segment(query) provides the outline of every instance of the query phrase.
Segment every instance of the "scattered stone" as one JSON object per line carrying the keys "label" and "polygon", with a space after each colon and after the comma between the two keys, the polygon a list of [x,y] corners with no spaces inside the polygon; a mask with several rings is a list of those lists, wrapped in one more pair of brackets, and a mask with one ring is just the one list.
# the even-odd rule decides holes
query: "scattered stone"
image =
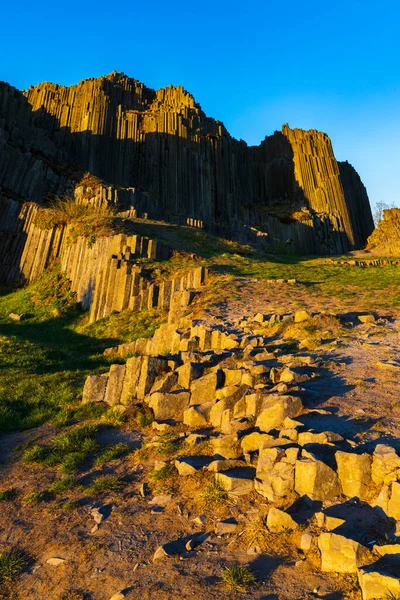
{"label": "scattered stone", "polygon": [[192,537],[191,539],[186,542],[185,547],[187,551],[192,551],[194,550],[201,544],[209,538],[209,534],[205,533],[200,533],[202,534],[197,534]]}
{"label": "scattered stone", "polygon": [[149,505],[156,506],[156,505],[161,506],[167,506],[172,500],[172,496],[170,495],[157,495],[159,496],[154,496],[148,503]]}
{"label": "scattered stone", "polygon": [[95,522],[95,523],[99,525],[101,523],[105,520],[105,516],[103,512],[101,512],[101,508],[93,508],[91,511],[91,515]]}
{"label": "scattered stone", "polygon": [[9,314],[9,318],[14,321],[21,321],[23,317],[23,315],[21,314],[13,313],[13,312]]}
{"label": "scattered stone", "polygon": [[250,467],[243,467],[221,472],[215,474],[215,480],[231,495],[236,496],[249,494],[254,488],[254,484],[253,482],[255,474],[255,469]]}
{"label": "scattered stone", "polygon": [[357,573],[357,568],[361,563],[363,556],[363,547],[357,542],[340,535],[333,533],[322,533],[318,538],[318,544],[321,554],[321,571],[326,572],[351,573]]}
{"label": "scattered stone", "polygon": [[320,460],[306,459],[296,460],[295,477],[295,491],[301,496],[305,495],[314,500],[330,500],[335,498],[341,494],[341,489],[339,479],[336,472]]}
{"label": "scattered stone", "polygon": [[208,466],[212,458],[204,457],[181,457],[175,460],[175,466],[180,476],[185,476],[194,475],[198,471]]}
{"label": "scattered stone", "polygon": [[267,433],[273,429],[280,426],[287,417],[293,418],[300,415],[303,409],[302,403],[300,398],[292,396],[276,396],[272,395],[264,400],[261,410],[256,422],[256,426],[262,431]]}
{"label": "scattered stone", "polygon": [[309,313],[305,310],[300,310],[295,313],[294,320],[295,323],[300,323],[304,321],[308,320],[312,318],[311,314]]}
{"label": "scattered stone", "polygon": [[46,560],[46,563],[52,566],[58,566],[63,565],[66,561],[66,559],[61,558],[57,557],[53,557]]}
{"label": "scattered stone", "polygon": [[274,533],[280,533],[286,531],[291,531],[297,529],[298,525],[290,515],[284,511],[274,507],[270,507],[267,518],[267,526],[270,531]]}
{"label": "scattered stone", "polygon": [[233,518],[229,518],[224,520],[217,522],[215,529],[215,533],[218,535],[224,535],[231,534],[235,532],[238,526],[238,522]]}
{"label": "scattered stone", "polygon": [[382,559],[377,562],[368,566],[364,566],[358,570],[358,578],[362,593],[363,600],[373,600],[385,598],[398,598],[400,594],[400,579],[399,575],[400,571],[398,564],[391,564]]}
{"label": "scattered stone", "polygon": [[349,497],[356,497],[364,499],[368,497],[372,483],[371,478],[371,457],[368,453],[360,454],[350,453],[341,451],[337,451],[335,455],[338,470],[338,474],[342,489],[344,494]]}
{"label": "scattered stone", "polygon": [[126,594],[124,592],[120,591],[121,592],[118,592],[111,597],[110,600],[124,600],[126,598]]}

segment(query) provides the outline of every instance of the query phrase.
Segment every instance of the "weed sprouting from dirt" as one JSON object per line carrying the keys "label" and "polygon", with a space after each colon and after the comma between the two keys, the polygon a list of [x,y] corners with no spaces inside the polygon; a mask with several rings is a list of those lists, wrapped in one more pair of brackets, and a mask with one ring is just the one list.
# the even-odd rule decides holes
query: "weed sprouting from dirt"
{"label": "weed sprouting from dirt", "polygon": [[213,481],[206,487],[201,495],[201,499],[203,504],[206,509],[212,509],[216,507],[224,505],[228,499],[228,495],[225,489],[219,482]]}
{"label": "weed sprouting from dirt", "polygon": [[0,582],[10,582],[14,581],[17,576],[20,575],[27,564],[28,560],[26,556],[23,552],[16,550],[12,550],[4,553],[0,553]]}
{"label": "weed sprouting from dirt", "polygon": [[237,566],[223,568],[222,574],[222,579],[225,584],[230,590],[239,592],[243,592],[247,591],[248,587],[256,584],[256,580],[254,575],[247,567]]}

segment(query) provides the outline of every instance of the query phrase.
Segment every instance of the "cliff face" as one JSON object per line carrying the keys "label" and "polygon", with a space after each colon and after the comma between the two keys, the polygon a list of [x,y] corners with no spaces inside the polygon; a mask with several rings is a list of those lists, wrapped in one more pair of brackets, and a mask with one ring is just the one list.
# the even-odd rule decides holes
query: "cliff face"
{"label": "cliff face", "polygon": [[328,135],[314,131],[291,130],[287,125],[255,148],[232,138],[221,123],[206,116],[190,94],[180,87],[171,87],[155,91],[121,74],[113,73],[106,77],[86,80],[69,88],[45,82],[22,93],[4,84],[0,88],[0,193],[9,198],[38,202],[53,194],[68,193],[72,196],[78,179],[84,170],[119,188],[135,188],[134,207],[137,215],[179,222],[200,223],[214,233],[242,239],[253,235],[251,227],[266,234],[261,237],[271,248],[278,243],[287,242],[292,251],[325,254],[341,252],[362,246],[373,229],[371,212],[365,189],[351,166],[338,166]]}

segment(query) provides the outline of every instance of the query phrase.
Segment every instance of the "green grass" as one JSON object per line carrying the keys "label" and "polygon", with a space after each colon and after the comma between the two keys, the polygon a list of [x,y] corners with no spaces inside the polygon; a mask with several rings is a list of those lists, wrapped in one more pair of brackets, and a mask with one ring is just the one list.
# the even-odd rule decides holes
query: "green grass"
{"label": "green grass", "polygon": [[98,452],[101,448],[95,439],[98,429],[97,424],[89,423],[74,428],[55,437],[49,445],[45,446],[35,445],[27,448],[23,455],[23,462],[26,464],[37,464],[49,467],[57,466],[62,472],[68,473],[72,473],[76,472],[89,456]]}
{"label": "green grass", "polygon": [[91,485],[86,488],[87,493],[90,495],[96,495],[112,491],[120,491],[124,484],[118,477],[109,475],[106,475],[95,478]]}
{"label": "green grass", "polygon": [[8,501],[12,500],[16,497],[17,493],[15,489],[8,489],[6,490],[1,490],[0,493],[0,502]]}
{"label": "green grass", "polygon": [[132,451],[132,447],[127,444],[123,443],[117,443],[119,444],[109,446],[96,458],[95,462],[95,466],[101,466],[116,459],[126,455]]}
{"label": "green grass", "polygon": [[40,503],[41,502],[45,502],[48,497],[46,493],[44,492],[31,492],[27,494],[22,498],[22,503],[26,505],[35,505]]}
{"label": "green grass", "polygon": [[308,257],[280,256],[267,255],[262,257],[231,256],[225,255],[213,260],[216,272],[237,277],[248,277],[262,280],[269,279],[294,279],[307,288],[307,292],[312,295],[319,296],[333,297],[348,303],[355,299],[359,300],[365,298],[366,302],[376,307],[383,307],[400,306],[400,295],[398,291],[400,283],[400,268],[393,266],[387,266],[383,268],[370,267],[366,268],[345,266],[336,263],[326,264],[325,259]]}
{"label": "green grass", "polygon": [[152,483],[156,484],[163,483],[169,480],[173,476],[175,475],[175,467],[171,464],[167,464],[159,469],[154,469],[149,472],[149,478]]}
{"label": "green grass", "polygon": [[[114,360],[103,355],[104,349],[140,337],[149,337],[165,317],[160,313],[146,312],[137,315],[129,311],[103,319],[92,325],[88,325],[88,316],[79,309],[65,279],[54,270],[46,273],[33,285],[14,291],[8,288],[0,288],[0,432],[28,429],[50,421],[60,427],[101,414],[105,409],[97,406],[83,406],[80,402],[86,375],[106,372]],[[16,323],[9,318],[11,312],[22,314],[24,319]]]}
{"label": "green grass", "polygon": [[228,495],[226,491],[221,484],[213,480],[204,490],[201,496],[202,501],[206,509],[212,509],[216,507],[224,505],[228,499]]}
{"label": "green grass", "polygon": [[0,581],[5,582],[11,582],[15,580],[17,576],[21,574],[27,563],[27,558],[22,552],[18,551],[11,551],[4,553],[0,553]]}
{"label": "green grass", "polygon": [[50,494],[54,495],[58,495],[62,494],[67,491],[71,490],[75,488],[79,485],[75,477],[69,476],[65,476],[58,480],[57,480],[50,485],[47,490]]}
{"label": "green grass", "polygon": [[256,584],[256,580],[253,573],[246,567],[238,566],[229,567],[222,569],[222,579],[226,586],[232,591],[245,592],[249,586]]}

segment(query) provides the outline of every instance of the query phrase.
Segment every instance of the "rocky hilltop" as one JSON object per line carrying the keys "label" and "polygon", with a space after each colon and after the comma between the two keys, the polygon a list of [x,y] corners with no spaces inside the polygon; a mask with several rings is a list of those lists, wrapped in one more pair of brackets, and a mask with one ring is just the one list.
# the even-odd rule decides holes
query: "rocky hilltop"
{"label": "rocky hilltop", "polygon": [[364,246],[374,227],[367,192],[352,165],[336,162],[329,136],[321,132],[291,129],[286,125],[258,145],[252,147],[231,137],[222,123],[206,116],[192,96],[181,87],[172,86],[155,91],[121,73],[112,72],[109,76],[84,80],[77,85],[66,87],[46,82],[22,92],[4,83],[0,83],[0,217],[2,230],[13,231],[24,202],[45,203],[55,195],[78,196],[82,175],[87,171],[105,182],[92,195],[105,202],[116,202],[136,216],[201,227],[215,234],[275,249],[283,246],[293,252],[323,254],[341,253]]}

